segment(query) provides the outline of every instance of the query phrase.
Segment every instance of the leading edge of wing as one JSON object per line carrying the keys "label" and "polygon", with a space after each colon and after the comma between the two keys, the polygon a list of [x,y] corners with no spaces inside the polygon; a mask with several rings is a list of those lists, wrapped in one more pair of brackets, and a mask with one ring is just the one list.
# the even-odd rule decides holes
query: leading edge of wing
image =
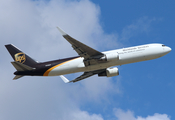
{"label": "leading edge of wing", "polygon": [[86,45],[73,38],[66,33],[58,27],[57,28],[65,39],[71,44],[73,48],[80,56],[85,58],[85,60],[89,59],[93,59],[93,57],[99,57],[97,56],[101,57],[105,55],[104,54]]}

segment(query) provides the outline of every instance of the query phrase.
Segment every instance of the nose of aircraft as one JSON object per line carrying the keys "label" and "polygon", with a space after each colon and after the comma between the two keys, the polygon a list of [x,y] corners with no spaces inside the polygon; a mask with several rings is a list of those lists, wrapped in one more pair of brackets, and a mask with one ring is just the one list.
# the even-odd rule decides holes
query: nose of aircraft
{"label": "nose of aircraft", "polygon": [[172,50],[169,46],[168,49],[169,52]]}
{"label": "nose of aircraft", "polygon": [[166,53],[169,53],[172,49],[169,47],[167,47],[164,49]]}

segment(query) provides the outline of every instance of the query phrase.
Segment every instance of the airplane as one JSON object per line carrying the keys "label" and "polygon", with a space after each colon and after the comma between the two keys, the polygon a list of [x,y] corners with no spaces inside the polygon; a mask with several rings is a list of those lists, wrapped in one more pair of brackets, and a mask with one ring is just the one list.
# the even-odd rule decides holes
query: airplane
{"label": "airplane", "polygon": [[[119,71],[117,67],[112,67],[132,63],[138,62],[155,59],[163,56],[167,54],[171,51],[171,48],[162,44],[157,43],[149,44],[142,45],[118,49],[102,52],[100,52],[88,46],[73,38],[58,27],[57,28],[65,39],[71,44],[73,48],[78,54],[78,56],[69,58],[55,60],[51,61],[43,62],[38,62],[33,59],[16,47],[14,45],[10,44],[5,45],[8,51],[11,55],[14,60],[12,64],[16,69],[18,71],[14,72],[14,75],[17,75],[12,79],[15,80],[24,76],[60,76],[61,78],[65,83],[76,82],[97,74],[99,76],[104,76],[111,77],[119,75]],[[70,81],[64,76],[63,75],[67,74],[76,73],[79,72],[84,72],[83,74],[76,78]]]}

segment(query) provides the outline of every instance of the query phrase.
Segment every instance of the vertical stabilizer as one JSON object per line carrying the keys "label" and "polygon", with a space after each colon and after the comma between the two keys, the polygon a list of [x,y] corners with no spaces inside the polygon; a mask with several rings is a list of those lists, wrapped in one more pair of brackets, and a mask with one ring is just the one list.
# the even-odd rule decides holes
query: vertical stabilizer
{"label": "vertical stabilizer", "polygon": [[26,54],[24,53],[16,47],[14,45],[10,44],[7,45],[5,45],[5,46],[11,55],[14,60],[15,61],[28,66],[33,67],[38,63]]}

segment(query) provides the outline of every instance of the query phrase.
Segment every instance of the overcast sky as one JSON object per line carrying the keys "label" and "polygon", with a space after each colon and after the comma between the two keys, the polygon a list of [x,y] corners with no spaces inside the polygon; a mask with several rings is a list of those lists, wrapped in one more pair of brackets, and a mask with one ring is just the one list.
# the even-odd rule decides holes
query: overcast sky
{"label": "overcast sky", "polygon": [[[165,1],[155,0],[144,0],[140,1],[136,0],[111,1],[97,0],[0,0],[0,51],[1,55],[0,60],[0,71],[1,75],[0,82],[0,120],[89,120],[171,120],[175,119],[175,81],[174,72],[175,62],[174,52],[175,44],[174,40],[175,36],[175,6],[174,0]],[[13,80],[15,68],[11,64],[12,58],[4,46],[6,44],[13,44],[36,60],[41,62],[51,60],[75,56],[78,54],[72,48],[70,44],[64,39],[56,28],[57,25],[70,35],[80,41],[100,51],[105,51],[120,48],[150,43],[162,43],[172,48],[172,50],[169,54],[158,59],[137,63],[120,66],[118,66],[121,75],[110,78],[104,77],[100,78],[94,76],[79,82],[75,83],[66,84],[61,80],[59,76],[53,77],[24,77],[14,81]],[[74,79],[78,74],[67,75],[69,79]]]}

